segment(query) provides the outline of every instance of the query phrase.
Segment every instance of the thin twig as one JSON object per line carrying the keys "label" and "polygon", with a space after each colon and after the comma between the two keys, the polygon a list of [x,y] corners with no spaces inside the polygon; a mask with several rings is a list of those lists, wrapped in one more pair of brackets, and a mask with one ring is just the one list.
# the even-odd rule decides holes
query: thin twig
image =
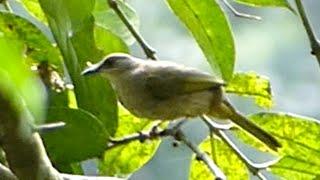
{"label": "thin twig", "polygon": [[170,131],[168,129],[162,130],[160,130],[152,128],[152,129],[146,132],[142,132],[126,136],[119,139],[113,139],[109,140],[109,141],[106,148],[108,150],[119,146],[125,144],[127,144],[134,141],[138,141],[143,142],[147,140],[151,140],[156,139],[160,137],[163,137],[171,135]]}
{"label": "thin twig", "polygon": [[315,55],[320,66],[320,43],[317,39],[309,21],[305,12],[305,10],[301,1],[302,0],[295,0],[297,6],[298,12],[302,21],[303,24],[308,36],[310,42],[311,50],[311,54]]}
{"label": "thin twig", "polygon": [[208,125],[209,129],[222,139],[222,141],[226,143],[233,151],[238,157],[246,166],[248,170],[262,180],[266,179],[265,178],[260,172],[262,171],[260,170],[265,170],[270,165],[275,163],[275,161],[269,161],[271,162],[260,167],[251,163],[247,158],[236,146],[229,138],[226,134],[230,129],[223,129],[215,127],[213,125],[210,120],[210,119],[201,117],[203,118],[201,119]]}
{"label": "thin twig", "polygon": [[149,58],[155,60],[157,59],[156,54],[155,56],[156,51],[152,48],[148,44],[139,33],[139,32],[135,30],[135,28],[131,24],[124,13],[121,11],[116,1],[117,0],[107,0],[109,5],[115,12],[126,26],[131,33],[137,41],[144,51],[148,59]]}
{"label": "thin twig", "polygon": [[261,18],[260,16],[257,16],[245,13],[242,13],[238,11],[226,0],[222,0],[222,1],[226,6],[234,15],[234,16],[242,18],[252,19],[255,20],[259,20],[260,22]]}
{"label": "thin twig", "polygon": [[190,141],[189,141],[182,131],[179,128],[176,135],[178,139],[186,144],[196,155],[197,159],[198,159],[204,162],[212,173],[216,176],[216,180],[225,180],[226,178],[226,177],[222,171],[220,169],[206,153],[202,152],[199,147],[195,145]]}
{"label": "thin twig", "polygon": [[54,122],[56,123],[42,124],[44,125],[33,126],[33,132],[38,132],[40,134],[44,134],[48,133],[64,128],[66,124],[65,122]]}

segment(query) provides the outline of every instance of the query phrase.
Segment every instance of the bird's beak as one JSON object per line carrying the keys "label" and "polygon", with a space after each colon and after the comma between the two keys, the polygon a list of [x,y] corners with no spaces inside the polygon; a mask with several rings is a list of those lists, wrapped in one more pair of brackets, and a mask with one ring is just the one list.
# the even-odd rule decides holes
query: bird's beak
{"label": "bird's beak", "polygon": [[81,72],[81,75],[87,76],[88,75],[93,75],[99,73],[100,67],[100,63],[96,63],[98,64],[94,64],[88,67],[84,70]]}

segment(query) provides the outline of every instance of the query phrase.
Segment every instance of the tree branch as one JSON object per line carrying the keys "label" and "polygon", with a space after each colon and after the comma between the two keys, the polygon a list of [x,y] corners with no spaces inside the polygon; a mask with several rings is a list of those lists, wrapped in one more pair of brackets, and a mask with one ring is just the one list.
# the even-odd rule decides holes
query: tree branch
{"label": "tree branch", "polygon": [[11,171],[21,180],[26,179],[36,179],[34,180],[43,179],[43,180],[50,179],[55,180],[61,179],[58,172],[53,168],[49,159],[48,158],[43,145],[40,137],[38,133],[33,133],[30,119],[23,119],[20,117],[27,118],[26,116],[20,116],[20,112],[16,109],[19,109],[8,100],[6,95],[0,92],[0,117],[1,141],[1,145],[6,154],[6,158],[10,167]]}
{"label": "tree branch", "polygon": [[302,0],[295,0],[297,6],[298,12],[299,14],[303,24],[308,36],[310,42],[311,50],[311,54],[315,55],[320,66],[320,43],[317,39],[314,32],[313,31],[310,23],[305,12],[305,10],[301,1]]}
{"label": "tree branch", "polygon": [[156,53],[154,49],[149,46],[148,44],[139,33],[140,32],[136,31],[127,18],[123,12],[122,12],[117,3],[116,0],[107,0],[107,1],[109,5],[115,12],[126,26],[131,33],[137,41],[144,51],[148,59],[149,58],[154,60],[158,59],[157,58],[155,54]]}
{"label": "tree branch", "polygon": [[206,153],[202,152],[199,147],[195,145],[190,141],[189,141],[182,131],[183,130],[178,129],[176,136],[176,139],[181,141],[185,143],[196,155],[197,159],[202,161],[216,177],[216,180],[225,180],[226,178],[226,176],[224,174],[220,169]]}
{"label": "tree branch", "polygon": [[159,131],[158,129],[154,127],[150,130],[146,132],[142,132],[130,135],[123,137],[120,139],[113,139],[109,140],[108,144],[106,149],[108,150],[120,146],[118,145],[122,145],[127,144],[133,141],[138,141],[143,142],[147,140],[151,140],[171,135],[173,133],[170,133],[168,129],[162,130]]}

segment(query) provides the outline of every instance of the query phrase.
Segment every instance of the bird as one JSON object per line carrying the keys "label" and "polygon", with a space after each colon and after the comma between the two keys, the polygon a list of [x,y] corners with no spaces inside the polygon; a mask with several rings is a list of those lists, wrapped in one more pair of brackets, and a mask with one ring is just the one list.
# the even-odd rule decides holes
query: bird
{"label": "bird", "polygon": [[138,117],[157,120],[173,120],[183,118],[191,118],[205,115],[206,116],[222,120],[230,120],[266,145],[271,149],[276,151],[282,146],[273,136],[252,122],[238,111],[229,101],[225,94],[224,87],[226,84],[223,80],[212,75],[191,67],[187,67],[170,61],[154,61],[135,57],[125,53],[111,53],[98,62],[84,69],[81,74],[85,76],[99,74],[106,78],[111,84],[119,101],[129,112]]}

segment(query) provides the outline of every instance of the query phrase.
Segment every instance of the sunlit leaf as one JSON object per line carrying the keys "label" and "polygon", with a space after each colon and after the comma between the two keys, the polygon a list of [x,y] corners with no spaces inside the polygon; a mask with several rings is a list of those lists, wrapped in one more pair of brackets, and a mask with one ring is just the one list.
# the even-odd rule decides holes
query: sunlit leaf
{"label": "sunlit leaf", "polygon": [[271,86],[269,81],[268,78],[259,75],[253,72],[248,72],[244,73],[236,73],[233,78],[228,84],[226,88],[226,92],[231,93],[237,94],[237,95],[253,97],[255,99],[255,103],[260,106],[263,107],[267,108],[271,108],[273,104]]}
{"label": "sunlit leaf", "polygon": [[46,20],[45,14],[43,12],[38,1],[39,0],[21,0],[21,1],[28,11],[28,12],[34,16],[42,22],[47,23]]}
{"label": "sunlit leaf", "polygon": [[[155,140],[151,141],[147,141],[143,143],[137,141],[121,146],[108,150],[105,153],[104,159],[100,164],[100,170],[103,174],[108,175],[125,175],[130,173],[139,168],[149,160],[153,154],[159,142]],[[120,138],[146,129],[150,128],[150,121],[143,119],[137,118],[130,114],[129,112],[122,108],[120,108],[119,123],[119,127],[117,131],[116,137]]]}
{"label": "sunlit leaf", "polygon": [[129,51],[128,47],[124,42],[124,41],[110,31],[104,28],[97,26],[95,26],[94,35],[96,44],[99,49],[103,51],[104,54],[108,54],[114,52],[123,52],[128,53]]}
{"label": "sunlit leaf", "polygon": [[279,139],[283,147],[280,152],[280,155],[283,156],[279,163],[272,166],[272,171],[282,176],[287,179],[294,177],[297,179],[312,179],[320,175],[320,143],[319,139],[320,135],[320,124],[318,120],[311,118],[292,114],[282,113],[260,113],[249,116],[253,120],[263,128],[266,129]]}
{"label": "sunlit leaf", "polygon": [[[248,176],[245,164],[244,164],[230,148],[220,140],[216,139],[213,140],[214,145],[213,146],[214,148],[212,153],[211,150],[211,143],[210,139],[208,139],[202,143],[200,147],[203,150],[208,154],[210,155],[210,156],[221,169],[224,172],[228,179],[232,180],[243,179],[247,179]],[[193,180],[200,180],[213,179],[212,173],[209,171],[205,164],[196,160],[192,162],[190,178]],[[233,172],[238,172],[236,173]]]}
{"label": "sunlit leaf", "polygon": [[186,26],[192,34],[203,52],[212,68],[217,75],[222,75],[223,79],[228,80],[232,78],[235,60],[235,52],[234,43],[231,31],[227,20],[224,14],[219,5],[215,1],[211,0],[166,0],[173,11]]}
{"label": "sunlit leaf", "polygon": [[34,25],[25,19],[13,14],[9,13],[2,12],[0,15],[0,32],[4,33],[6,37],[12,39],[10,40],[19,41],[24,44],[24,52],[27,57],[32,59],[34,62],[38,62],[47,61],[50,63],[54,64],[58,67],[62,68],[60,60],[60,54],[57,48],[53,47],[51,43],[41,31]]}
{"label": "sunlit leaf", "polygon": [[10,39],[6,39],[4,35],[0,36],[0,72],[1,76],[0,83],[0,87],[1,91],[6,93],[17,107],[21,108],[17,111],[26,111],[22,109],[26,109],[31,112],[31,117],[28,113],[23,115],[34,118],[35,121],[39,123],[44,119],[45,97],[45,92],[43,87],[40,81],[30,70],[26,65],[23,60],[22,53],[23,47],[21,43],[17,41],[13,41]]}
{"label": "sunlit leaf", "polygon": [[[53,35],[51,31],[46,24],[45,24],[35,17],[33,16],[32,12],[28,11],[24,5],[23,6],[22,2],[15,0],[7,0],[7,7],[11,10],[5,10],[3,11],[9,12],[26,20],[31,23],[39,29],[47,38],[51,43],[54,43],[54,40]],[[31,1],[34,3],[35,6],[35,4],[34,0],[33,0],[27,2],[30,2],[31,4]],[[37,11],[38,9],[40,7],[37,7]],[[42,15],[42,11],[38,13],[41,13]],[[36,5],[39,6],[39,4]],[[34,10],[33,12],[35,12]],[[43,20],[43,17],[42,18]]]}
{"label": "sunlit leaf", "polygon": [[[133,44],[135,41],[135,39],[127,28],[118,16],[108,5],[107,1],[103,0],[96,0],[96,4],[94,12],[95,21],[95,25],[107,30],[114,34],[118,36],[129,45]],[[117,1],[119,7],[123,13],[124,13],[131,24],[135,29],[137,32],[139,29],[139,23],[140,25],[139,19],[136,12],[135,11],[128,3],[121,1]]]}

